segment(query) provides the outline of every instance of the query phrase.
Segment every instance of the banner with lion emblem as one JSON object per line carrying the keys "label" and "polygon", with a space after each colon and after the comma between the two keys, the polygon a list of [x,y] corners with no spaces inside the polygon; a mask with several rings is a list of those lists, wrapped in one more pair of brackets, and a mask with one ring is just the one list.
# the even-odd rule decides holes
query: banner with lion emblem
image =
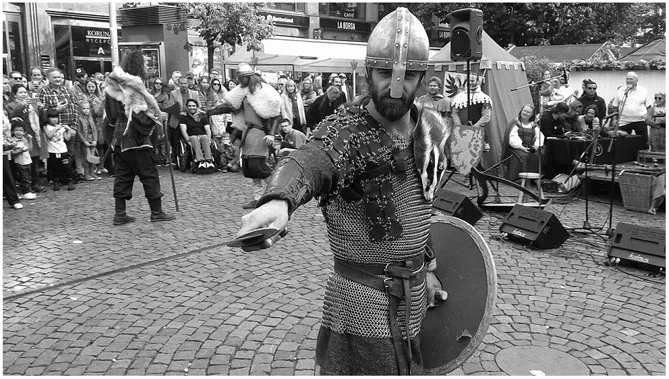
{"label": "banner with lion emblem", "polygon": [[451,164],[457,170],[459,174],[465,175],[469,174],[472,168],[477,166],[481,160],[481,155],[484,145],[484,128],[467,125],[453,126],[450,139],[451,157]]}

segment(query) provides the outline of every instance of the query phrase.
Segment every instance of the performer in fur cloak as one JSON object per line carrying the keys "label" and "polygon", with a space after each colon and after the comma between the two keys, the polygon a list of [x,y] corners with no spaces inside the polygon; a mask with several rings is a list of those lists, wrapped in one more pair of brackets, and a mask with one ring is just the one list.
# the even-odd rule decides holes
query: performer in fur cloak
{"label": "performer in fur cloak", "polygon": [[244,176],[253,180],[253,200],[243,206],[244,209],[255,208],[257,201],[263,193],[267,179],[272,171],[268,164],[269,148],[274,141],[274,136],[278,131],[278,126],[280,118],[281,97],[275,89],[264,82],[260,76],[255,74],[251,66],[242,62],[237,69],[240,85],[229,91],[224,97],[224,102],[207,113],[211,115],[232,113],[233,125],[243,125],[241,149],[242,155],[242,166]]}
{"label": "performer in fur cloak", "polygon": [[112,144],[114,153],[115,177],[113,196],[115,200],[115,215],[113,220],[114,226],[134,222],[136,218],[126,215],[126,201],[132,199],[132,190],[135,176],[138,176],[143,185],[151,211],[150,222],[175,220],[175,216],[163,212],[161,199],[162,195],[159,178],[150,137],[156,127],[161,127],[160,117],[161,112],[153,96],[149,94],[144,85],[144,81],[146,77],[145,58],[141,50],[133,50],[125,55],[120,67],[116,67],[107,79],[105,107],[109,125],[114,128]]}

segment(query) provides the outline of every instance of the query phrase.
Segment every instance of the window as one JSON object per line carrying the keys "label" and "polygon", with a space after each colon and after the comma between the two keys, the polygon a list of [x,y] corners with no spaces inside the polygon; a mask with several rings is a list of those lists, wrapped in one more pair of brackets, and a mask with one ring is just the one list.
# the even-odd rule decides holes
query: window
{"label": "window", "polygon": [[25,72],[26,70],[23,52],[24,52],[23,46],[21,25],[17,15],[16,19],[14,16],[8,17],[4,23],[3,38],[3,55],[6,59],[6,62],[2,65],[9,65],[8,69]]}
{"label": "window", "polygon": [[397,4],[387,3],[379,3],[378,6],[378,18],[379,22],[381,20],[387,15],[396,9],[398,6]]}
{"label": "window", "polygon": [[273,9],[285,11],[298,12],[305,12],[305,3],[303,2],[301,3],[268,3],[267,8],[269,9]]}
{"label": "window", "polygon": [[339,17],[353,19],[359,19],[364,20],[365,16],[365,3],[319,3],[319,15],[325,15],[335,17]]}

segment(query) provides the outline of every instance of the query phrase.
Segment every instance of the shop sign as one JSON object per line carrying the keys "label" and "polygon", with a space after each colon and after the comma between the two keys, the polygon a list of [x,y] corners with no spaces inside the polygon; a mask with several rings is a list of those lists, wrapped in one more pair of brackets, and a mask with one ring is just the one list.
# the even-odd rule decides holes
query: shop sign
{"label": "shop sign", "polygon": [[71,28],[72,34],[73,50],[74,56],[95,57],[111,57],[111,33],[109,29],[94,28],[73,26]]}
{"label": "shop sign", "polygon": [[450,37],[450,30],[446,29],[439,29],[437,33],[437,38],[440,39],[449,39]]}
{"label": "shop sign", "polygon": [[371,24],[366,22],[361,22],[335,19],[321,18],[320,23],[321,28],[325,29],[334,30],[356,32],[362,32],[367,33],[371,32]]}
{"label": "shop sign", "polygon": [[278,26],[301,27],[309,27],[309,17],[295,15],[277,14],[272,14],[265,12],[259,12],[259,15],[263,16],[267,20],[274,23],[274,25]]}

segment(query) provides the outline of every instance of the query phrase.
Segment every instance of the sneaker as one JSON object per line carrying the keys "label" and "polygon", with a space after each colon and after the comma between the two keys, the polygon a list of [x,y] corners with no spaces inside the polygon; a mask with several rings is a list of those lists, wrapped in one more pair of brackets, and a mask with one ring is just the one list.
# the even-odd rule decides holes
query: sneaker
{"label": "sneaker", "polygon": [[41,193],[46,192],[46,189],[43,187],[38,185],[34,185],[31,189],[33,193]]}
{"label": "sneaker", "polygon": [[228,172],[228,168],[226,167],[225,167],[220,170],[220,171],[224,173],[227,173]]}
{"label": "sneaker", "polygon": [[99,171],[103,174],[107,174],[109,172],[106,168],[102,168],[97,171]]}
{"label": "sneaker", "polygon": [[205,164],[206,163],[202,161],[198,163],[198,169],[200,169],[204,168]]}
{"label": "sneaker", "polygon": [[13,208],[17,210],[23,209],[23,204],[19,202],[13,205]]}
{"label": "sneaker", "polygon": [[150,217],[150,221],[152,222],[169,221],[177,219],[174,215],[165,213],[161,211],[160,213],[154,213],[152,212]]}
{"label": "sneaker", "polygon": [[33,200],[37,197],[35,193],[29,192],[24,194],[23,194],[22,198],[28,200]]}
{"label": "sneaker", "polygon": [[215,168],[215,164],[214,166],[213,162],[208,162],[208,167],[211,168]]}
{"label": "sneaker", "polygon": [[135,221],[135,217],[131,217],[126,214],[118,215],[118,214],[114,216],[113,221],[113,225],[120,225],[133,222]]}
{"label": "sneaker", "polygon": [[243,204],[243,209],[254,209],[256,207],[257,203],[257,201],[255,200],[253,200],[248,203],[244,205]]}
{"label": "sneaker", "polygon": [[91,177],[95,180],[99,180],[103,179],[101,177],[94,174],[91,174]]}
{"label": "sneaker", "polygon": [[18,193],[17,192],[18,199],[21,200],[24,198],[23,195],[24,194]]}
{"label": "sneaker", "polygon": [[86,181],[93,181],[96,179],[92,176],[87,174],[87,176],[86,174],[84,178],[85,180]]}
{"label": "sneaker", "polygon": [[74,183],[72,182],[71,181],[68,185],[68,189],[67,187],[68,191],[76,190],[74,189],[76,188]]}

